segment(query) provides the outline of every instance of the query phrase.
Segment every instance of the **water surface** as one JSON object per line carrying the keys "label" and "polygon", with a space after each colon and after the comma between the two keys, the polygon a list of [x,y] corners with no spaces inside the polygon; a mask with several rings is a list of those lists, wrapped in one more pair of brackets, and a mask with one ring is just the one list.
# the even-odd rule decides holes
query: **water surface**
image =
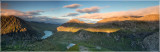
{"label": "water surface", "polygon": [[51,36],[52,35],[53,35],[52,31],[49,31],[48,30],[44,31],[45,35],[40,39],[45,39]]}

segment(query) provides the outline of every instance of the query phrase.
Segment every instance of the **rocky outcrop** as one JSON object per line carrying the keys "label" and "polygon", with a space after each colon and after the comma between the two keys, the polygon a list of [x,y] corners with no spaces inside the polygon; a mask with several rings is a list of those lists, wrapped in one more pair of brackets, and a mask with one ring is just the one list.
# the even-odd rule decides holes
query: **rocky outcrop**
{"label": "rocky outcrop", "polygon": [[152,35],[148,36],[145,38],[144,37],[143,44],[145,49],[151,51],[158,51],[159,49],[159,33],[157,32]]}
{"label": "rocky outcrop", "polygon": [[74,39],[81,40],[86,40],[90,38],[91,36],[90,32],[83,30],[81,30],[76,33],[78,33],[76,37],[75,35],[76,38]]}

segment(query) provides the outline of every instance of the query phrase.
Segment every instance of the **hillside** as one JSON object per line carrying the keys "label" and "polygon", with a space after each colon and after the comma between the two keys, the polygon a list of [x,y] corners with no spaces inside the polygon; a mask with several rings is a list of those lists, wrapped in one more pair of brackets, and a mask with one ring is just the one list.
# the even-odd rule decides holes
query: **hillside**
{"label": "hillside", "polygon": [[[103,21],[103,23],[97,22],[99,23],[94,24],[80,23],[75,23],[69,24],[71,23],[65,23],[58,27],[57,28],[58,32],[54,35],[56,36],[49,38],[52,39],[53,37],[54,41],[56,41],[60,42],[62,41],[64,43],[60,43],[58,44],[70,43],[74,43],[81,47],[82,46],[86,47],[91,51],[96,50],[103,51],[107,51],[111,50],[116,51],[132,51],[134,50],[139,51],[143,51],[147,50],[152,51],[158,50],[158,41],[159,25],[159,20],[158,16],[160,16],[155,14],[156,15],[151,14],[153,15],[149,15],[142,17],[144,16],[139,16],[121,17],[117,17],[113,18],[113,20],[110,18],[108,18],[100,20],[101,21]],[[101,49],[97,49],[96,46],[101,47]],[[115,31],[112,30],[115,29],[119,29]],[[148,41],[150,40],[148,39],[152,40],[153,41]],[[155,42],[154,44],[151,43]],[[151,42],[149,43],[147,42]],[[71,33],[72,32],[74,33]],[[157,45],[154,45],[155,44]]]}
{"label": "hillside", "polygon": [[158,21],[159,19],[159,15],[157,14],[149,14],[151,15],[141,16],[124,16],[116,17],[106,18],[97,22],[98,23],[104,23],[118,21],[127,21],[125,20],[134,21]]}
{"label": "hillside", "polygon": [[[25,46],[30,42],[36,41],[41,39],[40,38],[42,37],[42,34],[39,33],[35,30],[28,24],[26,23],[27,22],[15,16],[1,16],[1,34],[2,32],[1,37],[1,39],[2,43],[1,41],[2,49],[2,50],[9,49],[12,47],[16,46],[23,46],[24,47]],[[11,46],[11,47],[7,47],[7,46]]]}
{"label": "hillside", "polygon": [[66,23],[86,23],[77,19],[72,19]]}

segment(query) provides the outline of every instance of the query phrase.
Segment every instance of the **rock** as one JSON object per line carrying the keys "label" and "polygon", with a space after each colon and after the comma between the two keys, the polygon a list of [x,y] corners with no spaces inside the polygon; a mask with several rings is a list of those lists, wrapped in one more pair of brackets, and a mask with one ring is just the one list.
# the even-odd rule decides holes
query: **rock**
{"label": "rock", "polygon": [[79,46],[79,50],[82,51],[88,51],[88,48],[84,46]]}
{"label": "rock", "polygon": [[114,39],[118,41],[120,38],[120,36],[118,35],[113,37],[116,38]]}
{"label": "rock", "polygon": [[159,32],[156,33],[152,34],[154,35],[147,36],[145,39],[144,37],[143,44],[145,49],[151,51],[158,51],[159,49]]}
{"label": "rock", "polygon": [[97,47],[95,48],[100,50],[102,48],[99,46],[95,46]]}
{"label": "rock", "polygon": [[91,37],[89,33],[90,32],[84,31],[83,30],[79,33],[77,38],[80,40],[85,40],[90,38]]}

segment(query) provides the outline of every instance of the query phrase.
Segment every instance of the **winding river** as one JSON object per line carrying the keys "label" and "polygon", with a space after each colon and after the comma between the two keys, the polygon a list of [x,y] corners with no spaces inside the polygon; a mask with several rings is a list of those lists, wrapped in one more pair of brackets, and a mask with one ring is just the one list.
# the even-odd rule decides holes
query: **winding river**
{"label": "winding river", "polygon": [[53,35],[52,31],[45,30],[44,33],[46,34],[40,39],[45,39],[51,36],[52,35]]}

